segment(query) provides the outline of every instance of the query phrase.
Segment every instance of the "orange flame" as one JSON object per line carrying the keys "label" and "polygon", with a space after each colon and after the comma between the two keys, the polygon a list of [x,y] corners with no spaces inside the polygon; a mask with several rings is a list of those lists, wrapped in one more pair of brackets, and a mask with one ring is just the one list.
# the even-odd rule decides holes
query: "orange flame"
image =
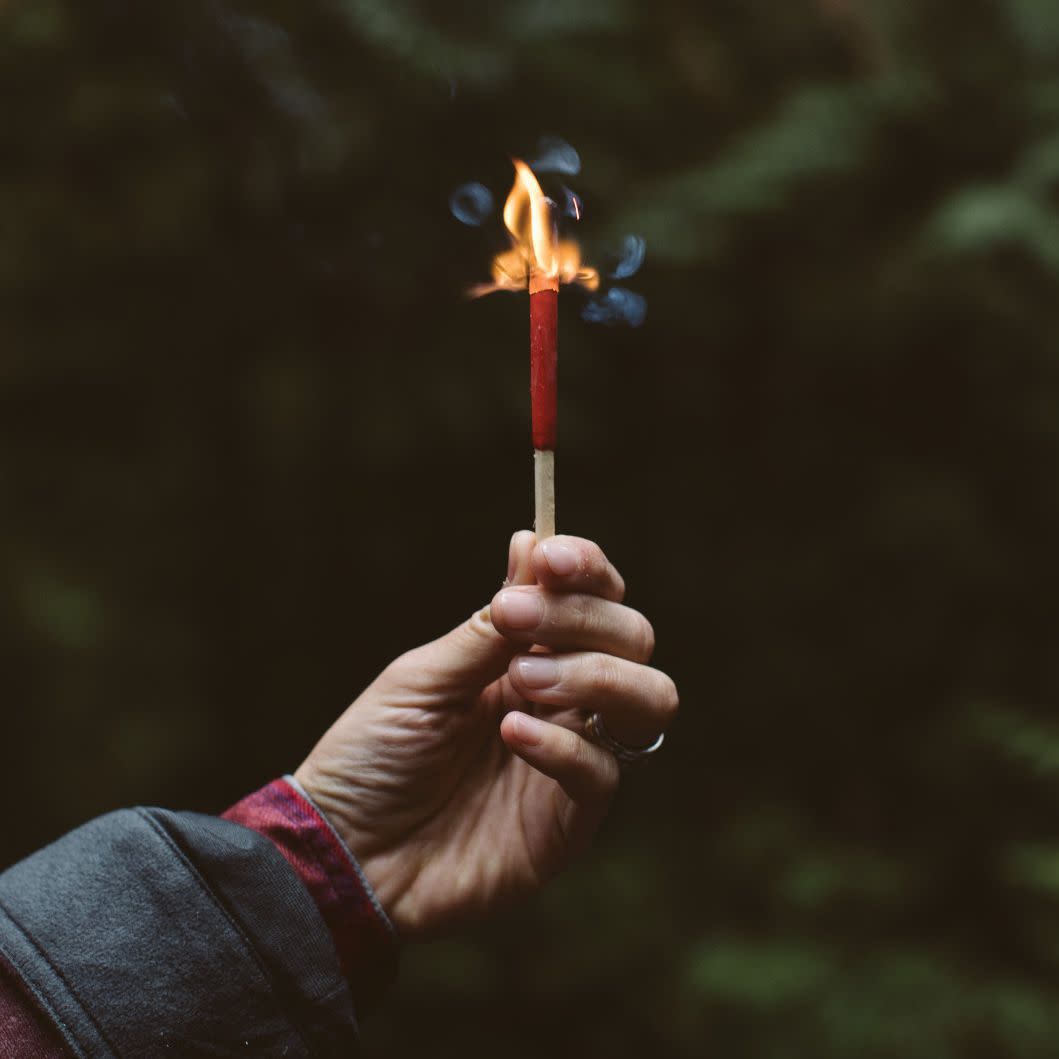
{"label": "orange flame", "polygon": [[516,175],[515,182],[504,206],[503,218],[513,244],[492,260],[492,282],[477,285],[469,292],[476,297],[496,291],[513,291],[529,289],[532,277],[535,283],[551,281],[553,285],[576,283],[594,291],[599,287],[599,271],[582,265],[580,249],[576,242],[558,237],[555,203],[546,197],[531,169],[519,159],[513,159]]}

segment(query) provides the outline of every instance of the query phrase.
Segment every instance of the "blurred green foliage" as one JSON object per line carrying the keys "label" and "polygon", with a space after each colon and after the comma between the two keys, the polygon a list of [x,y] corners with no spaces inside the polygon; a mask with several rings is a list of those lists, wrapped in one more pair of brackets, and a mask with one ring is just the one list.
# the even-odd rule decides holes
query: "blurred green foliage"
{"label": "blurred green foliage", "polygon": [[633,1055],[840,1059],[1044,1059],[1059,1050],[1059,558],[1059,7],[1051,0],[977,0],[911,5],[885,0],[653,0],[562,0],[433,5],[409,0],[194,0],[173,6],[106,0],[9,0],[0,15],[0,341],[0,627],[5,679],[5,862],[109,806],[148,801],[213,810],[297,763],[318,733],[392,655],[458,621],[500,583],[507,534],[530,521],[524,303],[512,296],[465,303],[462,286],[483,276],[498,232],[462,229],[445,211],[450,189],[474,178],[505,194],[513,154],[556,132],[580,148],[588,256],[602,261],[631,230],[648,238],[648,266],[631,284],[649,299],[641,331],[592,328],[577,319],[578,295],[563,296],[560,526],[602,541],[659,631],[659,663],[676,677],[686,705],[663,756],[630,776],[598,848],[536,903],[461,937],[407,952],[400,986],[364,1033],[377,1054]]}

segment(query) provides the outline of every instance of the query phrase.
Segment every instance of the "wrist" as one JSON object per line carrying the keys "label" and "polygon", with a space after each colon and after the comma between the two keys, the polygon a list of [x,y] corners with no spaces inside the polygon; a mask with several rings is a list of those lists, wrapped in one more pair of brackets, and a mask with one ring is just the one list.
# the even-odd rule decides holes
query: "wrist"
{"label": "wrist", "polygon": [[356,810],[353,804],[354,793],[348,783],[320,766],[309,757],[293,774],[292,781],[310,802],[335,834],[386,917],[404,935],[404,929],[395,913],[401,903],[401,896],[407,888],[401,868],[402,859],[398,853],[386,850],[378,837],[359,823],[364,814]]}

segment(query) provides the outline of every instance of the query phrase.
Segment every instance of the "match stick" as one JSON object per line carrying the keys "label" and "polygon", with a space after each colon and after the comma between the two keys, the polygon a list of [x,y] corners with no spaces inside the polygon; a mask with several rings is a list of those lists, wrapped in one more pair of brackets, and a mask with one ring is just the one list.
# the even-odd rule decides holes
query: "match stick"
{"label": "match stick", "polygon": [[535,530],[539,540],[555,535],[555,453],[557,429],[557,336],[559,279],[534,268],[529,277],[530,306],[531,404],[535,478]]}
{"label": "match stick", "polygon": [[555,454],[553,450],[536,449],[534,453],[535,485],[535,531],[539,541],[555,535]]}

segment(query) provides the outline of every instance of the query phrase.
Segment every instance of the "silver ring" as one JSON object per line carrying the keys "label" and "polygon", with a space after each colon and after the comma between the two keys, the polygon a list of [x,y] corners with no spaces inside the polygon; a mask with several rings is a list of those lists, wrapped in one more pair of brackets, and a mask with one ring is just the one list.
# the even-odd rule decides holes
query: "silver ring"
{"label": "silver ring", "polygon": [[654,753],[662,747],[665,737],[664,733],[659,735],[655,741],[648,746],[640,748],[629,747],[617,741],[607,732],[601,715],[597,712],[593,712],[585,722],[585,732],[594,742],[614,755],[620,763],[625,764],[636,762]]}

